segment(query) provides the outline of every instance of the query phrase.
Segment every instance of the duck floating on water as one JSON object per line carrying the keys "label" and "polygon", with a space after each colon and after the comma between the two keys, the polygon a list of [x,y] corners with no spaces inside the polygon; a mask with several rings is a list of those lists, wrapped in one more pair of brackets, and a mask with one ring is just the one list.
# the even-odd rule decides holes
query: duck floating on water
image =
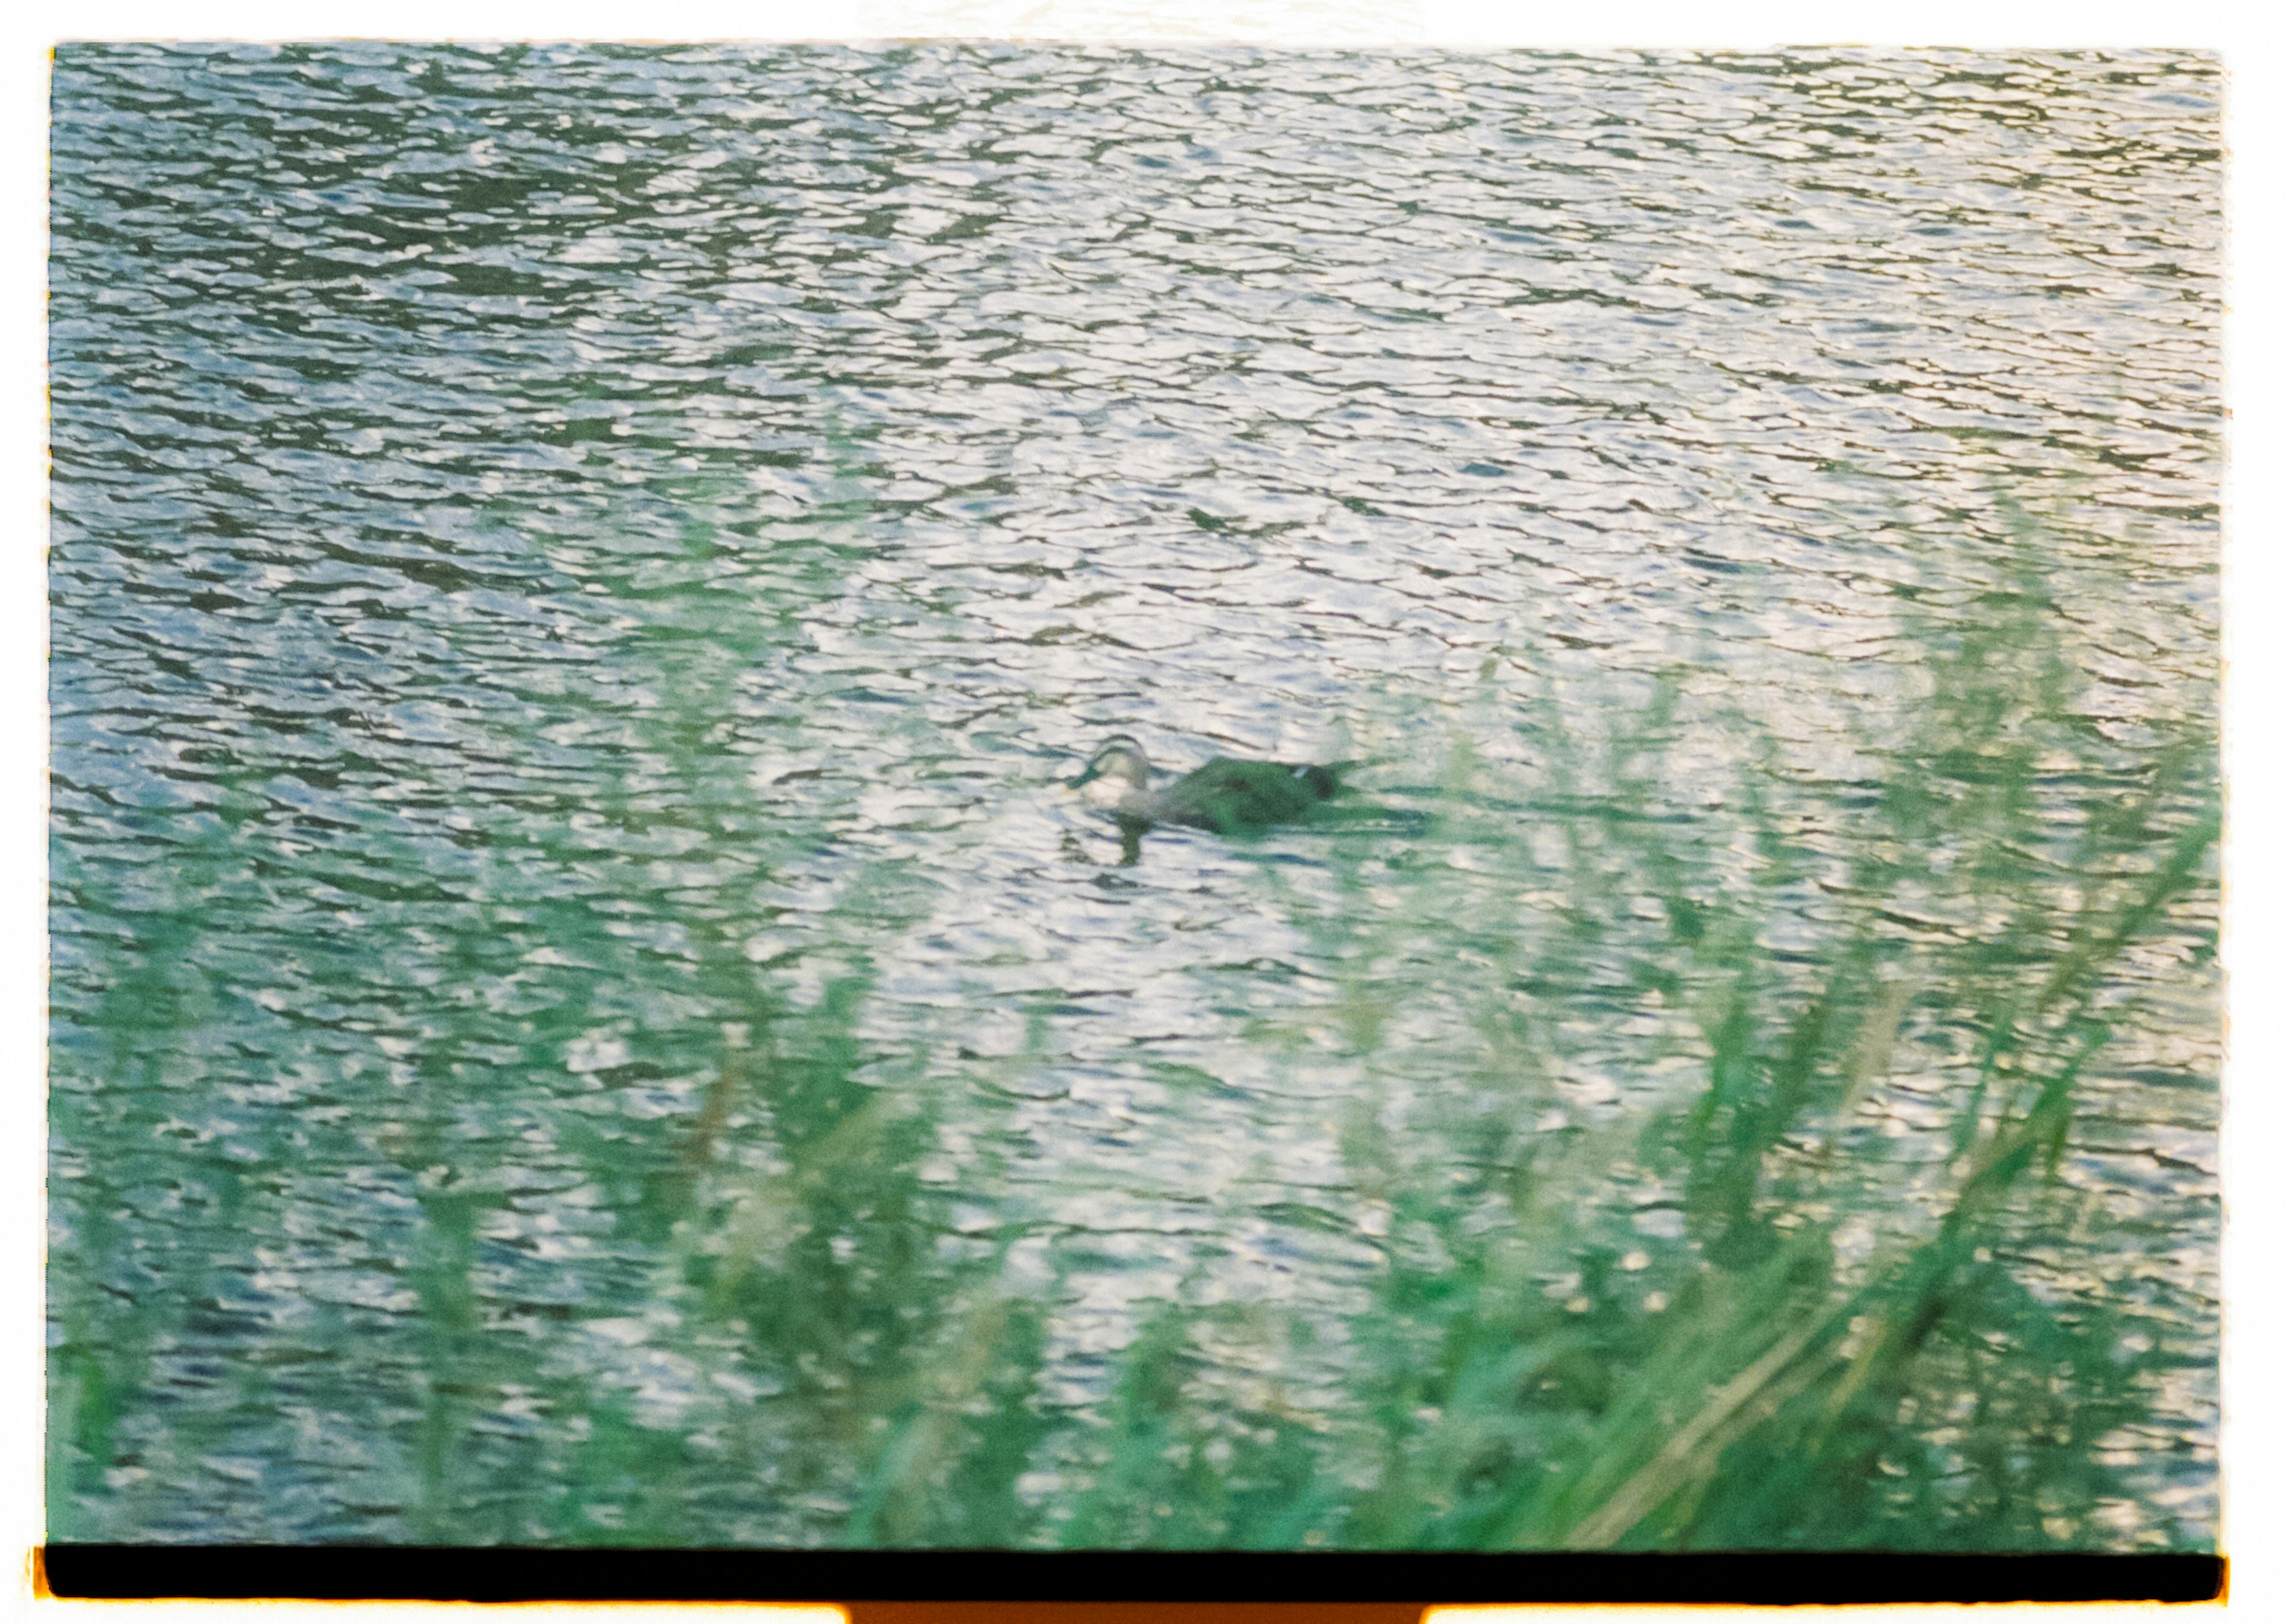
{"label": "duck floating on water", "polygon": [[1163,788],[1151,788],[1152,765],[1135,737],[1123,734],[1108,738],[1073,784],[1115,819],[1131,839],[1154,824],[1173,824],[1205,829],[1227,836],[1305,821],[1342,790],[1341,776],[1349,763],[1297,764],[1218,757]]}

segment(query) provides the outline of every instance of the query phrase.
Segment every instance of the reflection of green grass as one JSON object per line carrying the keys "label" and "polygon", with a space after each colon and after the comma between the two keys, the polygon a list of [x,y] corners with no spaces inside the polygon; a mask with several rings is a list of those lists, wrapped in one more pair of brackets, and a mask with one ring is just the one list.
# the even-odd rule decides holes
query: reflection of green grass
{"label": "reflection of green grass", "polygon": [[[2216,781],[2208,694],[2195,694],[2154,747],[2111,752],[2077,718],[2054,605],[2022,582],[1984,595],[1953,641],[1927,640],[1927,698],[1904,732],[1855,741],[1880,775],[1832,805],[1792,783],[1775,748],[1752,748],[1715,810],[1666,758],[1722,718],[1690,717],[1672,683],[1604,738],[1542,723],[1537,780],[1504,783],[1480,762],[1456,766],[1439,832],[1401,857],[1352,857],[1405,906],[1376,913],[1356,871],[1346,907],[1318,920],[1349,977],[1322,1015],[1369,1078],[1347,1144],[1356,1185],[1394,1211],[1372,1308],[1354,1322],[1345,1406],[1313,1418],[1266,1411],[1213,1370],[1214,1312],[1168,1308],[1130,1350],[1112,1401],[1033,1518],[993,1523],[1010,1541],[1128,1546],[2071,1548],[2172,1540],[2164,1508],[2136,1511],[2102,1440],[2150,1416],[2154,1379],[2169,1360],[2211,1358],[2210,1346],[2152,1347],[2091,1274],[2100,1241],[2072,1240],[2061,1171],[2090,1070],[2145,1013],[2128,958],[2155,939],[2190,967],[2212,952]],[[1644,1057],[1693,1056],[1694,1087],[1659,1103],[1532,1132],[1559,1077],[1623,1062],[1608,1029],[1661,1011]],[[1392,1013],[1423,990],[1441,990],[1479,1045],[1405,1140],[1381,1131],[1387,1086],[1435,1073],[1405,1051]],[[877,1456],[869,1505],[991,1459],[1004,1478],[1025,1431],[1005,1424],[954,1466],[950,1397],[928,1444]],[[1913,1071],[1918,1126],[1885,1136],[1898,1069]],[[1635,1227],[1629,1191],[1661,1192],[1679,1226]],[[1561,836],[1557,873],[1537,867],[1518,824]],[[858,1538],[953,1538],[951,1528],[871,1521]],[[1472,956],[1424,985],[1420,942]],[[1485,899],[1552,894],[1500,921]],[[1440,841],[1473,853],[1465,872],[1439,866]],[[2034,1250],[2061,1259],[2037,1278],[2016,1265]],[[1004,1372],[996,1415],[1022,1382]]]}

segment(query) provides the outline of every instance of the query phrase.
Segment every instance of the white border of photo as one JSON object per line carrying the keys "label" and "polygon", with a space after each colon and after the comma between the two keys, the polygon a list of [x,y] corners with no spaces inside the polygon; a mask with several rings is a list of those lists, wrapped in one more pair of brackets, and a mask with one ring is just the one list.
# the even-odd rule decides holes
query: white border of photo
{"label": "white border of photo", "polygon": [[[769,0],[36,0],[1,22],[0,117],[7,122],[0,214],[13,228],[0,244],[4,435],[0,442],[0,1288],[12,1310],[0,1352],[0,1546],[18,1565],[0,1607],[32,1605],[28,1555],[41,1536],[42,1297],[46,1003],[45,225],[49,51],[60,38],[801,39],[1003,38],[1148,43],[1240,41],[1281,45],[1751,48],[1785,42],[1900,46],[2175,46],[2220,51],[2226,66],[2229,265],[2226,356],[2231,453],[2225,506],[2226,964],[2231,989],[2226,1097],[2225,1549],[2233,1557],[2231,1600],[2262,1616],[2286,1616],[2286,1563],[2266,1553],[2259,1530],[2286,1525],[2286,1438],[2282,1432],[2279,1241],[2286,1184],[2268,1164],[2286,1151],[2279,1076],[2286,1075],[2285,843],[2274,831],[2282,808],[2279,702],[2286,694],[2286,642],[2270,626],[2286,607],[2281,487],[2286,470],[2280,314],[2286,82],[2276,6],[2194,0],[2162,7],[2102,0],[1919,0],[1911,6],[1832,0],[1746,0],[1728,5],[1615,0],[1588,7],[1515,0],[847,0],[830,6]],[[1617,1620],[1664,1609],[1531,1607],[1533,1619]],[[139,1608],[140,1619],[236,1616],[240,1604],[174,1604]],[[1519,1609],[1439,1609],[1440,1624],[1488,1624]],[[267,1620],[338,1617],[311,1605],[264,1604]],[[1897,1620],[1956,1616],[1959,1608],[1889,1608]],[[437,1608],[382,1606],[360,1614],[436,1617]],[[668,1610],[619,1605],[608,1616],[632,1620]],[[769,1610],[824,1624],[835,1609]],[[2101,1618],[2127,1608],[2042,1609]],[[48,1603],[48,1617],[100,1604]]]}

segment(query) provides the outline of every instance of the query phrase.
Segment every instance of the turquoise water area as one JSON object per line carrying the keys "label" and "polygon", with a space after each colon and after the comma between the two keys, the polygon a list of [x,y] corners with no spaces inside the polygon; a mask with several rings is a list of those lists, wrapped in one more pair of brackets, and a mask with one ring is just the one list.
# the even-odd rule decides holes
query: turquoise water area
{"label": "turquoise water area", "polygon": [[[53,88],[49,1531],[59,1540],[752,1544],[2209,1549],[2216,1537],[2220,71],[2201,55],[1322,53],[937,44],[889,48],[102,44],[59,49]],[[1158,829],[1132,855],[1066,784],[1115,731],[1178,770],[1218,754],[1352,761],[1356,797],[1397,816],[1243,837]]]}

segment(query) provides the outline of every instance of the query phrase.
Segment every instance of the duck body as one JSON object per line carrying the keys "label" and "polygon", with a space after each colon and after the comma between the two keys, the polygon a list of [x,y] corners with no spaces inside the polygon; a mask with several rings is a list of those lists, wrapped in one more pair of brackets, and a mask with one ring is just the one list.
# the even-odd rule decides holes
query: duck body
{"label": "duck body", "polygon": [[1308,820],[1316,809],[1340,792],[1343,764],[1297,764],[1217,757],[1164,787],[1155,790],[1150,784],[1151,767],[1139,745],[1130,736],[1119,735],[1100,745],[1076,784],[1125,827],[1138,831],[1154,824],[1173,824],[1210,830],[1228,836]]}
{"label": "duck body", "polygon": [[1320,805],[1340,790],[1338,769],[1335,767],[1215,758],[1157,793],[1155,821],[1212,830],[1226,834],[1305,821]]}

